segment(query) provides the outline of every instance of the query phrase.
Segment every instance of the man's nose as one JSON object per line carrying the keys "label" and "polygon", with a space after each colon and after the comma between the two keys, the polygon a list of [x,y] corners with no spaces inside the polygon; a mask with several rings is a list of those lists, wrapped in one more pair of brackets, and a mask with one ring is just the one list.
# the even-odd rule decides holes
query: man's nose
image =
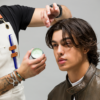
{"label": "man's nose", "polygon": [[64,47],[60,45],[58,47],[57,53],[61,55],[65,54],[64,53]]}

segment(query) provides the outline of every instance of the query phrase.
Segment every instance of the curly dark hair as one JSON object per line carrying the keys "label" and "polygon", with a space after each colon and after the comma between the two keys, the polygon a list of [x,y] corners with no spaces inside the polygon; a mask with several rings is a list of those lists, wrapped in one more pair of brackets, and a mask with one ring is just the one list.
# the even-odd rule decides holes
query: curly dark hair
{"label": "curly dark hair", "polygon": [[[93,63],[96,67],[97,66],[99,61],[99,57],[100,53],[98,52],[97,51],[97,40],[96,35],[90,24],[88,23],[84,20],[79,18],[70,18],[68,19],[64,19],[59,21],[50,28],[47,32],[45,39],[46,43],[49,48],[52,48],[52,43],[51,45],[52,38],[54,31],[61,30],[63,31],[62,37],[64,38],[64,37],[66,33],[67,32],[73,43],[77,48],[80,46],[84,47],[85,48],[90,50],[88,51],[87,55],[89,63]],[[72,36],[73,34],[74,36],[78,42],[79,44],[79,46],[76,44]]]}

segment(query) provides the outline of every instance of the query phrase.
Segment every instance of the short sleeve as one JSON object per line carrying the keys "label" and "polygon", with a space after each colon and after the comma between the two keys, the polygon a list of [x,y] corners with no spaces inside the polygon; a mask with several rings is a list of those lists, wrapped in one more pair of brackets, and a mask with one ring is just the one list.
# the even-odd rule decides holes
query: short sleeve
{"label": "short sleeve", "polygon": [[24,6],[16,5],[12,5],[14,6],[9,6],[9,9],[12,14],[13,17],[16,23],[19,24],[19,29],[21,29],[25,30],[27,26],[28,26],[30,22],[35,9],[35,8]]}

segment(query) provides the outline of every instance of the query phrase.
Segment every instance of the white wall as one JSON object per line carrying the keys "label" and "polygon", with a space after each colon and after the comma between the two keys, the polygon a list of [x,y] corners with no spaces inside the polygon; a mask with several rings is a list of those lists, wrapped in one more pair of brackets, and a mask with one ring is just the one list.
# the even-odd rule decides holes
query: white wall
{"label": "white wall", "polygon": [[[52,50],[47,47],[45,43],[45,36],[47,29],[48,28],[42,27],[38,28],[27,28],[27,30],[25,31],[20,31],[19,36],[20,56],[21,54],[20,61],[21,61],[28,50],[34,47],[34,48],[37,47],[41,48],[43,50],[47,57],[47,61],[46,64],[47,64],[46,68],[43,72],[36,76],[32,78],[28,79],[24,82],[25,88],[25,93],[27,100],[46,100],[47,98],[48,93],[51,91],[53,87],[62,81],[64,81],[65,80],[66,72],[61,72],[58,68],[57,64],[56,64],[54,56]],[[30,6],[38,8],[45,7],[46,4],[51,4],[54,2],[67,6],[71,11],[72,12],[72,16],[75,17],[82,18],[89,22],[91,24],[97,35],[98,40],[98,44],[100,41],[100,5],[100,0],[0,0],[0,6],[3,5],[11,5],[18,4],[23,5]],[[100,45],[99,43],[98,46],[100,49]],[[100,64],[98,66],[100,69]]]}

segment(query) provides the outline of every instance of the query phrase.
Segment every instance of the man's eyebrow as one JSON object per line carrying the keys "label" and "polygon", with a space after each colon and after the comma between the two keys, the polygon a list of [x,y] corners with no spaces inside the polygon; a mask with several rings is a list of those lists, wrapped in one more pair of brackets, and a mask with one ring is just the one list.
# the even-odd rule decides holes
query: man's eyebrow
{"label": "man's eyebrow", "polygon": [[[62,41],[69,39],[72,39],[70,37],[66,37],[61,40]],[[58,43],[56,41],[52,40],[51,39],[51,43]]]}
{"label": "man's eyebrow", "polygon": [[56,41],[52,40],[51,43],[58,43]]}
{"label": "man's eyebrow", "polygon": [[72,39],[70,37],[67,37],[63,38],[63,40],[70,39]]}

